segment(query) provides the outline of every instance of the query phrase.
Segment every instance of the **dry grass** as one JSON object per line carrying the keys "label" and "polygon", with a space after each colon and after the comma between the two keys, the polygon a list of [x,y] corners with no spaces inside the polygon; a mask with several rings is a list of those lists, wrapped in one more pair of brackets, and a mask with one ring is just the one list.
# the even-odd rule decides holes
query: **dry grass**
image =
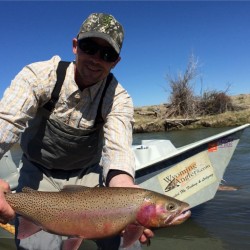
{"label": "dry grass", "polygon": [[250,94],[240,94],[242,95],[231,96],[232,100],[234,105],[237,106],[242,107],[243,109],[245,108],[247,108],[245,109],[250,108]]}
{"label": "dry grass", "polygon": [[[199,121],[195,122],[190,125],[180,127],[176,127],[172,129],[190,129],[204,127],[214,127],[237,126],[242,125],[246,123],[250,123],[250,94],[243,94],[235,96],[231,96],[233,104],[235,111],[231,111],[216,115],[207,116],[199,117]],[[169,109],[167,105],[156,105],[152,106],[148,106],[140,107],[135,108],[135,123],[134,132],[143,132],[162,131],[166,130],[165,122],[168,116]],[[178,119],[182,117],[174,117]]]}

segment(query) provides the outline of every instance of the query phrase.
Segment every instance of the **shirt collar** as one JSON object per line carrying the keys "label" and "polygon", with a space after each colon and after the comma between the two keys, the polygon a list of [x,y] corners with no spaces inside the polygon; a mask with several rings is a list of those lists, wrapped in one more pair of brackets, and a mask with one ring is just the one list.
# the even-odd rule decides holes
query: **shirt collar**
{"label": "shirt collar", "polygon": [[[89,87],[82,90],[88,92],[92,103],[94,99],[95,99],[100,89],[105,83],[107,78],[108,77],[104,78],[104,79]],[[81,92],[78,87],[73,77],[71,84],[70,82],[70,85],[71,93],[78,91],[80,91]],[[74,63],[70,64],[69,75],[74,75]]]}
{"label": "shirt collar", "polygon": [[93,101],[96,97],[100,89],[101,87],[102,89],[102,87],[106,81],[106,78],[102,80],[92,86],[91,86],[85,89],[88,91],[89,91],[91,102],[93,102]]}

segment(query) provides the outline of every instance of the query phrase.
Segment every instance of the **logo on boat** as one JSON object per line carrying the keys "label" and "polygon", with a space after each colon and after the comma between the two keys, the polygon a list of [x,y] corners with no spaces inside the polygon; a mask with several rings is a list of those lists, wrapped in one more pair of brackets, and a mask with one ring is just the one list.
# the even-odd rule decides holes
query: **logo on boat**
{"label": "logo on boat", "polygon": [[217,141],[211,142],[208,144],[208,152],[215,152],[219,149],[217,148],[226,148],[233,147],[233,140],[235,139],[229,138],[222,138]]}
{"label": "logo on boat", "polygon": [[214,169],[209,158],[207,151],[203,151],[191,157],[164,171],[157,176],[158,180],[163,192],[172,197],[181,199],[185,199],[193,194],[217,181],[218,181],[214,171]]}
{"label": "logo on boat", "polygon": [[163,179],[165,182],[170,183],[166,186],[165,191],[166,192],[167,192],[177,187],[180,187],[182,183],[186,182],[196,174],[195,169],[197,169],[196,163],[192,163],[192,164],[177,174],[173,176],[171,175],[167,176],[164,178]]}

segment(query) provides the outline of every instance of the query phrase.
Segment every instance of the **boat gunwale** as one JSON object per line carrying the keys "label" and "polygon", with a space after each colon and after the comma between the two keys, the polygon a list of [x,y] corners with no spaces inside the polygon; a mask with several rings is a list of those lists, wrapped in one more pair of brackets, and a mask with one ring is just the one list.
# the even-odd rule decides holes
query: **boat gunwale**
{"label": "boat gunwale", "polygon": [[219,139],[225,137],[229,136],[238,132],[241,131],[243,132],[243,130],[250,126],[250,124],[245,124],[232,129],[230,129],[225,131],[209,137],[189,144],[178,148],[176,148],[176,150],[171,152],[166,156],[154,159],[154,160],[149,163],[145,164],[141,164],[139,168],[136,169],[136,171],[139,171],[143,169],[150,168],[151,166],[164,161],[170,159],[200,146]]}

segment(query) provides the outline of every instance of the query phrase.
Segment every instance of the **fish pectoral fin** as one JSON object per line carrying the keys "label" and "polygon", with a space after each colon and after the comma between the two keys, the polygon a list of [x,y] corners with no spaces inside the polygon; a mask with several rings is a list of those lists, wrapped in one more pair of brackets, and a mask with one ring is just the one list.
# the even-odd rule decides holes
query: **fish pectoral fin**
{"label": "fish pectoral fin", "polygon": [[42,228],[41,227],[37,225],[25,218],[21,216],[18,217],[19,222],[18,229],[17,239],[24,239],[42,230]]}
{"label": "fish pectoral fin", "polygon": [[144,227],[140,225],[133,224],[129,224],[125,229],[125,232],[123,234],[123,243],[121,247],[124,248],[131,246],[136,240],[138,240],[143,233],[144,229]]}
{"label": "fish pectoral fin", "polygon": [[83,240],[82,238],[70,238],[68,239],[63,241],[63,243],[62,250],[77,250],[80,246]]}

